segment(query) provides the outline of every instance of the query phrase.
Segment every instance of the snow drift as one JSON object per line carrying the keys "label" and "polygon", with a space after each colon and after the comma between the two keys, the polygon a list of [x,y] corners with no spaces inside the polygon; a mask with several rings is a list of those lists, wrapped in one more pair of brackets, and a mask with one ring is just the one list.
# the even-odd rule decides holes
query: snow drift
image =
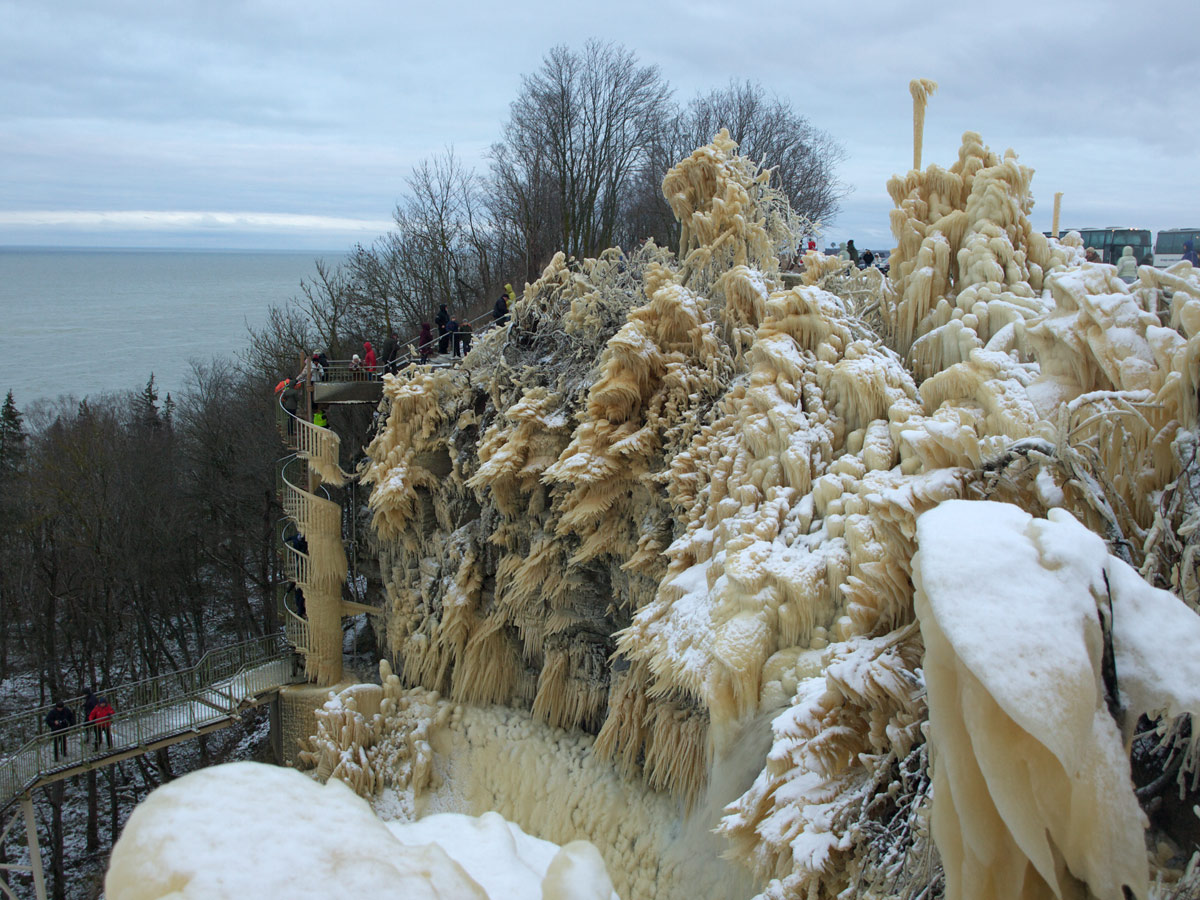
{"label": "snow drift", "polygon": [[527,835],[495,814],[477,820],[462,816],[436,816],[418,824],[388,827],[374,815],[368,805],[336,779],[324,787],[294,771],[252,763],[235,763],[196,771],[157,789],[136,808],[114,849],[104,888],[110,900],[134,900],[287,897],[291,898],[372,897],[412,900],[443,898],[542,898],[546,900],[610,900],[614,896],[602,861],[593,846],[580,841],[560,849]]}

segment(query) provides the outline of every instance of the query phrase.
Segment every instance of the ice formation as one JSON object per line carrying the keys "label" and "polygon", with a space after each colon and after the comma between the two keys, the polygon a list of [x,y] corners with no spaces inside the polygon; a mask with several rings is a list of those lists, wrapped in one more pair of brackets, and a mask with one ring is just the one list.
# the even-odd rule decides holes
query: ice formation
{"label": "ice formation", "polygon": [[367,804],[336,780],[323,787],[294,771],[252,763],[236,763],[200,770],[156,789],[132,814],[113,851],[104,891],[110,900],[209,900],[213,898],[288,898],[373,897],[412,900],[443,898],[497,900],[616,900],[601,859],[592,845],[580,841],[562,849],[527,835],[495,814],[477,820],[463,816],[434,817],[408,826],[387,826],[376,817]]}
{"label": "ice formation", "polygon": [[[309,760],[369,796],[401,791],[406,812],[496,810],[538,836],[595,841],[622,896],[913,896],[941,882],[929,822],[944,856],[949,896],[970,896],[982,835],[1011,834],[1007,868],[987,868],[998,897],[1032,896],[1014,874],[1025,864],[1053,891],[1070,880],[1105,898],[1121,883],[1144,895],[1148,874],[1128,843],[1142,823],[1129,790],[1127,757],[1111,712],[1080,687],[1044,736],[1042,776],[1065,798],[1078,774],[1061,763],[1091,727],[1113,779],[1124,759],[1126,781],[1099,801],[1098,781],[1052,815],[1077,815],[1069,839],[1049,825],[1049,849],[1029,846],[1030,821],[983,822],[983,807],[943,805],[960,781],[954,762],[972,728],[1017,741],[1006,697],[993,691],[988,721],[976,721],[954,692],[992,690],[991,673],[970,668],[959,632],[917,621],[913,567],[926,513],[961,497],[1100,536],[1123,563],[1103,570],[1173,591],[1196,608],[1196,399],[1200,376],[1200,275],[1186,262],[1162,272],[1144,266],[1129,286],[1108,266],[1084,262],[1078,234],[1050,241],[1029,225],[1031,170],[967,132],[957,162],[892,178],[894,250],[888,279],[809,253],[799,285],[784,289],[776,258],[796,245],[796,223],[763,174],[722,134],[667,173],[663,191],[683,226],[678,256],[653,245],[582,261],[556,257],[513,307],[511,323],[480,338],[460,368],[384,378],[385,418],[363,468],[389,604],[386,643],[397,670],[372,699],[330,706]],[[988,536],[961,550],[963,589],[978,583],[973,572],[1048,565],[1039,555],[992,547]],[[1117,663],[1127,709],[1189,713],[1188,703],[1140,701],[1133,663]],[[678,863],[696,832],[718,843],[701,867]],[[757,888],[710,858],[721,852],[753,874]],[[952,680],[926,693],[927,656]],[[1182,727],[1164,718],[1162,729],[1194,761]],[[958,844],[936,820],[944,808],[958,811]],[[1166,607],[1129,602],[1153,619]]]}
{"label": "ice formation", "polygon": [[[919,551],[913,561],[917,611],[926,648],[925,667],[934,758],[932,821],[951,897],[1072,897],[1086,894],[1102,900],[1121,900],[1125,885],[1138,897],[1148,896],[1148,865],[1144,842],[1146,820],[1135,795],[1125,743],[1107,702],[1103,666],[1106,641],[1103,609],[1119,687],[1118,705],[1127,728],[1145,714],[1175,716],[1200,712],[1200,666],[1193,649],[1200,644],[1200,619],[1172,594],[1149,586],[1129,565],[1109,555],[1104,542],[1060,508],[1040,520],[1010,504],[953,501],[923,515],[918,524]],[[994,551],[979,557],[975,550],[986,542]]]}

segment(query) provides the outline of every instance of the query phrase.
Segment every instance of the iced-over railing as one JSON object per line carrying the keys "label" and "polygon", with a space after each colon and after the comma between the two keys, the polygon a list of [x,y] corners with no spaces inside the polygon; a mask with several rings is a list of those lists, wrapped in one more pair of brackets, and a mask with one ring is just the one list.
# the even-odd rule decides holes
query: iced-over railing
{"label": "iced-over railing", "polygon": [[277,423],[279,431],[289,449],[294,450],[297,457],[306,460],[323,481],[338,486],[342,485],[349,476],[340,469],[340,439],[337,434],[328,428],[317,425],[295,414],[284,406],[282,393],[277,401]]}
{"label": "iced-over railing", "polygon": [[111,720],[112,747],[103,738],[99,749],[94,748],[96,729],[82,720],[82,696],[65,701],[75,714],[78,725],[51,733],[44,722],[52,705],[0,720],[0,808],[41,782],[59,777],[75,769],[95,765],[112,756],[128,756],[130,752],[194,733],[235,716],[244,705],[287,684],[303,681],[303,674],[296,671],[293,652],[284,635],[276,633],[207,652],[195,666],[148,679],[107,689],[102,694],[116,710]]}
{"label": "iced-over railing", "polygon": [[311,652],[313,644],[311,634],[311,628],[307,619],[299,615],[293,604],[286,598],[281,602],[285,636],[288,642],[297,652],[306,653]]}
{"label": "iced-over railing", "polygon": [[340,534],[341,522],[341,506],[332,500],[318,496],[300,487],[293,482],[286,471],[288,467],[285,463],[280,472],[281,494],[282,505],[286,515],[295,521],[301,532],[307,536],[312,533],[333,533]]}

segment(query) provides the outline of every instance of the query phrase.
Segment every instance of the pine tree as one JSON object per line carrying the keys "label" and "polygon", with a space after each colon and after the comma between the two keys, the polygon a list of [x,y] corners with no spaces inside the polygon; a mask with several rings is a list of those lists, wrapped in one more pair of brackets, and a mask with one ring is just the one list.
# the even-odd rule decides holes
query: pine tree
{"label": "pine tree", "polygon": [[168,429],[172,429],[174,424],[173,420],[176,408],[176,404],[169,391],[163,404],[162,419]]}
{"label": "pine tree", "polygon": [[10,388],[0,411],[0,477],[7,479],[19,472],[23,464],[26,450],[25,442],[27,437],[23,423],[23,416],[15,404],[13,393]]}
{"label": "pine tree", "polygon": [[135,422],[152,430],[160,429],[162,422],[158,406],[158,394],[154,374],[151,373],[148,382],[142,391],[134,400]]}

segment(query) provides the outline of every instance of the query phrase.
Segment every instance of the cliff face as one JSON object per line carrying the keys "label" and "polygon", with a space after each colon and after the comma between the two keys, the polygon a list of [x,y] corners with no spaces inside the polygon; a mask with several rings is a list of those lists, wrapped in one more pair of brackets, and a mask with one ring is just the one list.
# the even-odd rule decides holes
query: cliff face
{"label": "cliff face", "polygon": [[[1187,494],[1200,370],[1200,276],[1186,263],[1126,287],[1109,267],[1084,263],[1077,236],[1050,242],[1029,225],[1031,171],[967,133],[957,163],[892,179],[894,251],[888,280],[810,253],[800,284],[785,290],[776,261],[798,238],[786,206],[724,134],[670,171],[663,190],[684,227],[680,258],[654,245],[571,263],[558,255],[513,307],[511,325],[486,333],[457,370],[415,372],[384,380],[387,415],[363,470],[389,604],[386,641],[401,680],[450,699],[458,723],[497,703],[584,742],[589,762],[682,802],[668,817],[686,818],[734,755],[745,761],[748,724],[772,718],[770,751],[755,757],[753,783],[738,784],[720,826],[723,848],[751,869],[769,898],[855,891],[894,896],[938,879],[929,851],[924,644],[914,608],[913,561],[921,514],[957,497],[1009,502],[1040,518],[1053,508],[1068,510],[1153,582],[1197,603],[1197,587],[1186,557],[1196,510]],[[618,834],[595,803],[563,828],[595,839],[615,871],[625,864]],[[406,728],[394,702],[366,742],[381,745]],[[643,897],[652,881],[617,875],[618,886]],[[538,832],[537,810],[525,810],[523,827]]]}

